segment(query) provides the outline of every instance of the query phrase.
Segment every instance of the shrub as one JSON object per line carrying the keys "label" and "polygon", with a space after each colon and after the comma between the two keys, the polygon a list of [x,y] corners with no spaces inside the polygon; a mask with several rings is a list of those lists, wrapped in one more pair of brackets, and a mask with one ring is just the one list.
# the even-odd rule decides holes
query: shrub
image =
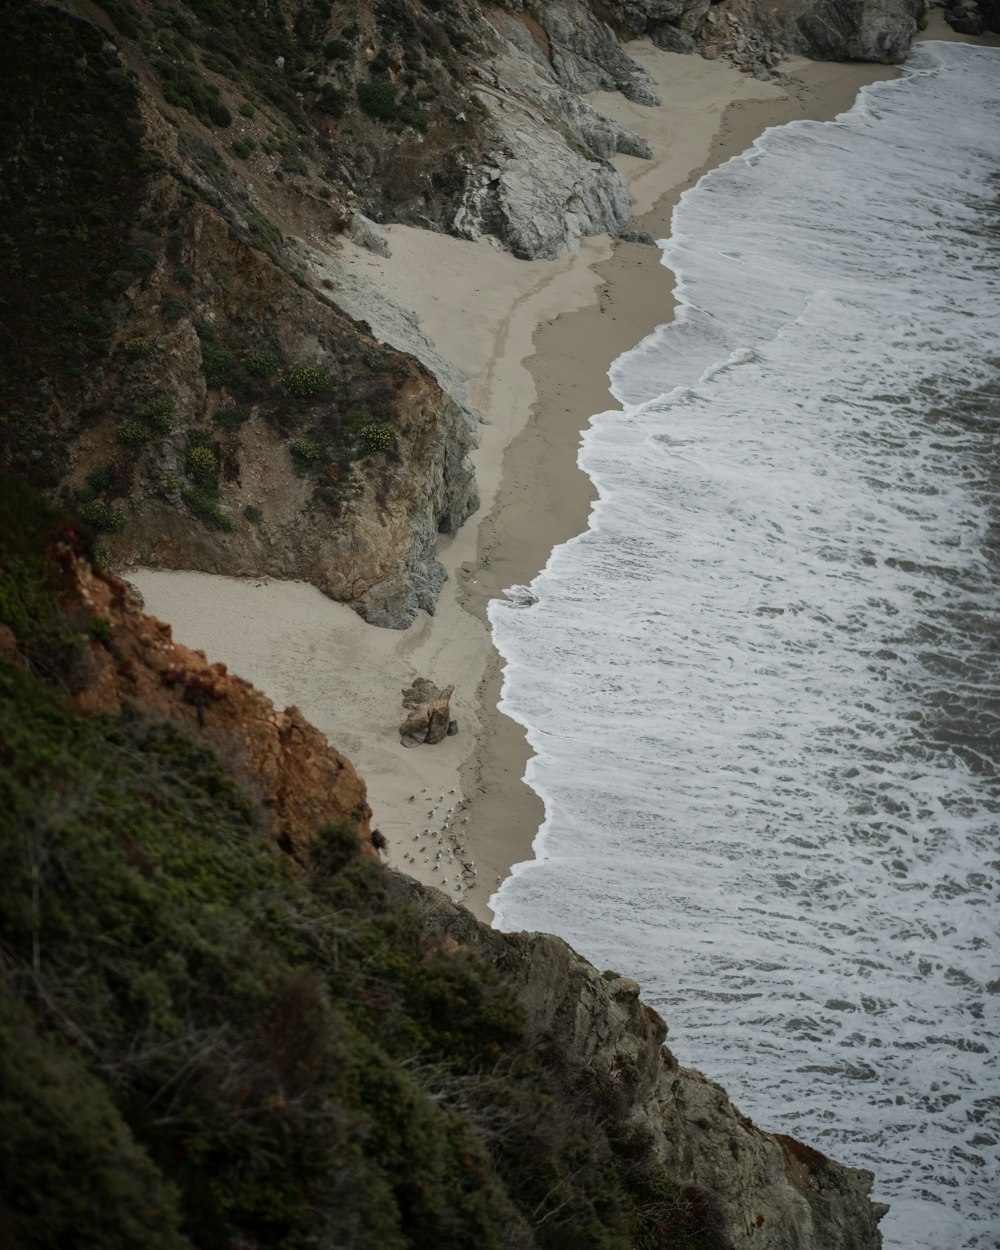
{"label": "shrub", "polygon": [[171,105],[183,108],[205,124],[228,128],[232,121],[232,116],[220,98],[217,88],[205,79],[195,70],[180,60],[171,61],[161,59],[154,62],[154,67],[160,76],[164,97]]}
{"label": "shrub", "polygon": [[330,376],[327,371],[317,366],[307,365],[301,365],[290,370],[285,379],[285,388],[289,394],[297,398],[311,398],[317,396],[327,389],[330,384]]}
{"label": "shrub", "polygon": [[379,82],[360,83],[357,88],[357,94],[360,106],[365,113],[379,120],[386,121],[396,120],[398,116],[398,107],[395,89],[387,83]]}
{"label": "shrub", "polygon": [[266,378],[277,372],[281,365],[281,360],[277,350],[269,346],[250,349],[244,354],[243,362],[246,371],[255,377]]}
{"label": "shrub", "polygon": [[87,476],[87,484],[94,495],[102,494],[110,489],[112,480],[112,467],[108,464],[103,464],[95,467]]}
{"label": "shrub", "polygon": [[80,516],[90,527],[95,533],[110,532],[121,532],[125,526],[125,519],[122,513],[105,502],[98,499],[93,499],[81,505],[79,509]]}
{"label": "shrub", "polygon": [[367,454],[374,454],[378,452],[387,452],[393,450],[395,443],[394,431],[383,425],[369,424],[360,429],[359,438],[363,451]]}
{"label": "shrub", "polygon": [[256,145],[252,138],[234,140],[230,146],[233,155],[242,160],[248,159],[252,153]]}
{"label": "shrub", "polygon": [[263,517],[262,510],[255,506],[247,504],[243,509],[243,515],[246,520],[256,525],[262,521]]}
{"label": "shrub", "polygon": [[322,445],[314,441],[305,438],[296,440],[289,445],[289,451],[299,468],[306,468],[323,462],[326,454]]}
{"label": "shrub", "polygon": [[212,336],[200,331],[201,365],[207,386],[211,389],[224,387],[230,380],[235,369],[236,359],[232,350]]}
{"label": "shrub", "polygon": [[339,119],[344,116],[347,108],[348,97],[346,92],[330,83],[325,83],[321,88],[316,101],[316,106],[319,111],[328,116]]}
{"label": "shrub", "polygon": [[186,314],[187,310],[187,306],[184,301],[174,297],[167,297],[161,306],[161,312],[165,320],[169,324],[173,324]]}
{"label": "shrub", "polygon": [[137,411],[136,416],[153,430],[162,434],[168,433],[172,426],[172,416],[176,407],[175,402],[171,397],[162,394],[153,397],[141,405]]}
{"label": "shrub", "polygon": [[198,517],[212,528],[225,532],[231,532],[235,527],[230,516],[221,510],[213,492],[205,489],[195,489],[182,492],[182,500],[192,513]]}
{"label": "shrub", "polygon": [[219,463],[215,454],[209,447],[202,445],[196,445],[189,448],[186,458],[186,468],[188,473],[199,485],[208,486],[216,482],[219,471]]}
{"label": "shrub", "polygon": [[251,409],[242,405],[236,405],[232,407],[221,407],[215,412],[214,421],[224,429],[230,431],[237,429],[251,417]]}
{"label": "shrub", "polygon": [[150,339],[143,337],[133,337],[125,343],[125,352],[130,358],[137,359],[145,357],[151,354],[154,349],[154,344]]}
{"label": "shrub", "polygon": [[91,623],[89,631],[89,636],[92,641],[106,647],[110,646],[112,635],[112,625],[110,620],[105,617],[95,617]]}
{"label": "shrub", "polygon": [[140,446],[150,439],[150,430],[139,421],[131,419],[123,422],[117,427],[116,436],[119,442],[128,446]]}
{"label": "shrub", "polygon": [[185,265],[179,265],[175,267],[173,275],[175,281],[179,284],[185,287],[189,287],[193,284],[194,278],[193,271]]}

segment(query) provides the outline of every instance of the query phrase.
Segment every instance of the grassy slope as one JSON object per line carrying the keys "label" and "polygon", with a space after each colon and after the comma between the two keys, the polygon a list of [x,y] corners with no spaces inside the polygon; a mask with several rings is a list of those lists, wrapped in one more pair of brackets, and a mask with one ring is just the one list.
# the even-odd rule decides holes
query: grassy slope
{"label": "grassy slope", "polygon": [[0,1241],[18,1247],[358,1247],[596,1248],[715,1246],[679,1190],[647,1156],[614,1098],[566,1061],[557,1038],[539,1036],[494,967],[428,932],[418,910],[386,908],[384,869],[359,857],[352,825],[319,829],[309,870],[295,872],[261,832],[255,808],[199,738],[132,709],[123,716],[78,717],[67,694],[86,680],[88,647],[111,643],[70,600],[48,551],[54,533],[80,547],[87,539],[24,488],[6,479],[0,492],[0,616],[30,660],[28,669],[0,661],[0,1117]]}

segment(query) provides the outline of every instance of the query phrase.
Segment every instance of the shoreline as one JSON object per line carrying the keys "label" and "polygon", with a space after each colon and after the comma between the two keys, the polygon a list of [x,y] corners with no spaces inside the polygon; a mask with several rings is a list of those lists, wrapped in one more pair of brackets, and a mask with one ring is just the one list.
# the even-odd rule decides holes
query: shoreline
{"label": "shoreline", "polygon": [[[609,364],[673,315],[673,279],[656,247],[584,238],[579,254],[552,261],[522,262],[489,246],[402,226],[388,226],[392,255],[384,259],[347,243],[337,261],[380,286],[398,304],[414,310],[438,351],[468,374],[470,403],[487,417],[474,460],[484,506],[451,540],[442,540],[438,555],[449,574],[434,618],[422,613],[407,631],[377,629],[307,584],[174,571],[125,570],[154,614],[172,623],[177,638],[246,677],[280,706],[296,704],[355,765],[367,784],[374,822],[389,838],[386,862],[428,884],[438,884],[485,922],[493,918],[487,900],[514,865],[530,858],[544,812],[540,800],[522,779],[530,753],[522,727],[498,710],[503,661],[493,646],[485,606],[508,586],[532,581],[556,546],[586,529],[592,499],[591,482],[575,464],[581,435],[593,414],[619,407],[607,390]],[[760,83],[723,63],[659,51],[642,40],[627,50],[651,72],[665,103],[655,110],[603,93],[590,98],[596,107],[651,139],[654,159],[615,158],[629,182],[636,226],[664,238],[677,198],[706,171],[746,149],[767,127],[802,118],[826,120],[850,107],[863,84],[897,76],[894,66],[792,61],[781,67],[793,76],[789,84]],[[419,675],[456,688],[452,708],[461,732],[434,747],[402,748],[396,728],[404,717],[400,691]],[[456,842],[465,849],[451,853],[478,865],[461,883],[427,846],[448,852]],[[444,815],[461,804],[444,830]]]}
{"label": "shoreline", "polygon": [[[587,529],[595,493],[591,480],[576,464],[581,438],[593,415],[620,407],[609,391],[608,369],[613,361],[674,316],[674,274],[661,263],[661,252],[646,245],[619,243],[610,258],[594,266],[601,283],[598,301],[587,308],[562,314],[537,328],[529,365],[538,395],[529,423],[505,452],[502,489],[491,513],[481,522],[477,593],[470,597],[470,608],[485,617],[488,600],[502,596],[506,586],[528,584],[545,566],[553,549]],[[703,162],[633,217],[634,224],[658,240],[669,236],[673,211],[683,193],[707,172],[748,148],[767,128],[802,119],[829,120],[852,106],[862,86],[897,76],[895,66],[798,61],[785,98],[733,101],[727,105]],[[543,802],[522,778],[531,754],[524,727],[497,708],[502,691],[504,659],[494,650],[480,690],[484,728],[475,753],[462,772],[466,789],[477,794],[477,836],[498,843],[505,829],[512,860],[505,875],[518,863],[532,860],[545,814]],[[560,495],[554,502],[550,492],[557,481]],[[538,506],[524,508],[522,498],[534,500]]]}

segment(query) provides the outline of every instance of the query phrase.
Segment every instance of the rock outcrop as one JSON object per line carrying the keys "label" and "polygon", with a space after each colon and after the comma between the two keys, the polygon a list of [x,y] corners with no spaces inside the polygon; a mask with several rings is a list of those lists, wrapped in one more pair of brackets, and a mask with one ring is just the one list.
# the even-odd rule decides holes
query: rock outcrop
{"label": "rock outcrop", "polygon": [[491,132],[489,146],[469,170],[450,228],[465,238],[492,237],[521,258],[554,257],[564,250],[575,250],[581,237],[598,233],[620,234],[631,214],[624,180],[609,160],[618,151],[648,158],[650,146],[625,128],[596,112],[580,95],[595,90],[620,90],[629,98],[651,106],[659,103],[644,72],[625,52],[613,31],[582,0],[562,0],[540,7],[537,18],[527,11],[513,14],[497,10],[490,15],[495,38],[493,56],[475,73],[475,98],[488,115]]}
{"label": "rock outcrop", "polygon": [[939,7],[943,7],[945,19],[951,28],[958,34],[975,37],[991,32],[1000,34],[1000,0],[949,0],[941,5],[939,0]]}
{"label": "rock outcrop", "polygon": [[761,77],[768,77],[786,53],[797,53],[821,60],[859,60],[896,63],[904,59],[926,13],[924,0],[722,0],[651,0],[626,3],[614,6],[623,23],[634,33],[646,35],[660,46],[673,51],[701,50],[709,57],[725,56]]}
{"label": "rock outcrop", "polygon": [[[205,655],[173,641],[170,626],[143,613],[132,600],[126,584],[110,574],[94,570],[89,561],[77,554],[71,533],[52,546],[52,557],[61,570],[60,596],[73,605],[74,616],[92,638],[72,680],[72,702],[83,714],[119,713],[128,706],[138,706],[145,713],[201,732],[263,807],[273,837],[287,853],[302,860],[320,825],[351,819],[368,853],[375,856],[365,784],[352,766],[294,706],[280,711],[248,682],[228,672],[224,664],[207,662]],[[8,645],[6,659],[16,659],[16,651]]]}
{"label": "rock outcrop", "polygon": [[691,1202],[703,1205],[706,1224],[713,1224],[735,1250],[877,1250],[882,1245],[877,1223],[888,1208],[871,1202],[872,1173],[843,1166],[792,1138],[759,1130],[734,1107],[723,1089],[697,1072],[680,1066],[664,1044],[668,1027],[656,1012],[641,1002],[638,983],[615,973],[600,973],[558,938],[537,934],[506,934],[484,927],[463,908],[399,875],[391,888],[400,902],[416,898],[429,929],[487,958],[513,986],[536,1029],[559,1036],[568,1063],[584,1068],[619,1091],[623,1114],[674,1178],[685,1186]]}
{"label": "rock outcrop", "polygon": [[412,686],[402,692],[404,706],[410,712],[400,727],[402,745],[409,747],[425,744],[432,745],[458,733],[458,723],[450,716],[450,700],[454,690],[453,684],[440,689],[427,679],[419,677]]}

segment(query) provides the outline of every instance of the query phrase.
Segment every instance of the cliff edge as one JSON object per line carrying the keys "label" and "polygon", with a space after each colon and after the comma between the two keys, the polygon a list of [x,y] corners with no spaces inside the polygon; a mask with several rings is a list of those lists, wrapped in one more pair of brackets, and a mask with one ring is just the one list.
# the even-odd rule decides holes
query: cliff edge
{"label": "cliff edge", "polygon": [[0,496],[0,1012],[0,1230],[7,1245],[226,1250],[354,1245],[361,1250],[428,1248],[659,1250],[876,1250],[881,1207],[869,1202],[870,1174],[843,1167],[794,1140],[760,1131],[734,1109],[721,1088],[679,1065],[663,1045],[667,1025],[641,1001],[634,981],[595,969],[555,937],[493,932],[443,895],[382,867],[362,784],[349,764],[293,708],[280,713],[244,682],[171,641],[169,629],[138,611],[124,584],[94,565],[92,538],[21,485],[5,478]]}

